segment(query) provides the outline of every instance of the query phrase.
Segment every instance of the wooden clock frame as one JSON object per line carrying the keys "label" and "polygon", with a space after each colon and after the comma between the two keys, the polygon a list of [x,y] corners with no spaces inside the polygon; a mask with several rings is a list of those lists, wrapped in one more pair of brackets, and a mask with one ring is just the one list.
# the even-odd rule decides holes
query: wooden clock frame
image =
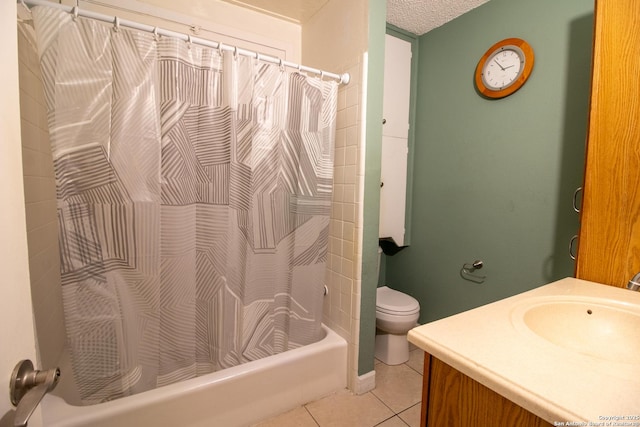
{"label": "wooden clock frame", "polygon": [[[496,43],[488,49],[479,61],[476,68],[475,75],[475,83],[478,91],[485,97],[493,99],[503,98],[512,94],[522,87],[531,74],[534,64],[534,53],[532,47],[524,40],[517,38],[507,38]],[[484,84],[483,77],[483,71],[487,60],[493,56],[498,51],[507,49],[510,47],[515,47],[522,52],[524,62],[522,71],[516,80],[507,86],[499,90],[489,88]]]}

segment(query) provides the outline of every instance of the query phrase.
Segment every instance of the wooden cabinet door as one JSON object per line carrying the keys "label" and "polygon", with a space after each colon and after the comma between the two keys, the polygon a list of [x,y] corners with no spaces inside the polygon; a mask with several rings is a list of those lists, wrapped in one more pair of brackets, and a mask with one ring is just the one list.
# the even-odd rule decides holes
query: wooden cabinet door
{"label": "wooden cabinet door", "polygon": [[610,285],[625,287],[628,280],[640,271],[640,0],[597,0],[595,10],[595,19],[592,86],[584,190],[576,272],[576,277]]}
{"label": "wooden cabinet door", "polygon": [[522,427],[551,427],[551,424],[533,414],[431,355],[425,352],[421,420],[421,427],[440,427],[445,426],[466,427],[489,426]]}

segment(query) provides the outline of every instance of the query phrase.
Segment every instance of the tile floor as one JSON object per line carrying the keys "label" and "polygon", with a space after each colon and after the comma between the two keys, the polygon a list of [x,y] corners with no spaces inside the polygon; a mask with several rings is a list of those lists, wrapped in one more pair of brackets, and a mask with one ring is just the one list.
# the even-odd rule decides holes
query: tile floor
{"label": "tile floor", "polygon": [[424,352],[418,348],[410,351],[410,360],[404,364],[391,366],[375,360],[376,388],[362,395],[355,395],[346,390],[333,394],[257,424],[253,427],[375,427],[418,427],[420,423],[420,410]]}

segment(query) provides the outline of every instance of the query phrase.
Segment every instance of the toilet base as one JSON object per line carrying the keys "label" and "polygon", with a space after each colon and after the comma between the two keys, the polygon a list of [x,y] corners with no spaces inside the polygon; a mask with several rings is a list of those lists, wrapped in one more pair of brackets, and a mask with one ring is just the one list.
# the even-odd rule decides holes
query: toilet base
{"label": "toilet base", "polygon": [[404,363],[409,360],[409,343],[407,339],[407,334],[393,334],[377,329],[375,339],[375,357],[387,365],[396,365]]}

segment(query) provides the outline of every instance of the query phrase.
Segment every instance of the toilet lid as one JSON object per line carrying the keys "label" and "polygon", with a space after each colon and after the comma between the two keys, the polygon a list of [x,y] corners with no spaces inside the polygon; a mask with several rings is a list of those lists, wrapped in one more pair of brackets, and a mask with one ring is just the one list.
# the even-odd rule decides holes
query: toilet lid
{"label": "toilet lid", "polygon": [[377,288],[376,308],[378,311],[390,314],[413,314],[418,312],[420,308],[418,301],[414,298],[408,295],[385,286]]}

